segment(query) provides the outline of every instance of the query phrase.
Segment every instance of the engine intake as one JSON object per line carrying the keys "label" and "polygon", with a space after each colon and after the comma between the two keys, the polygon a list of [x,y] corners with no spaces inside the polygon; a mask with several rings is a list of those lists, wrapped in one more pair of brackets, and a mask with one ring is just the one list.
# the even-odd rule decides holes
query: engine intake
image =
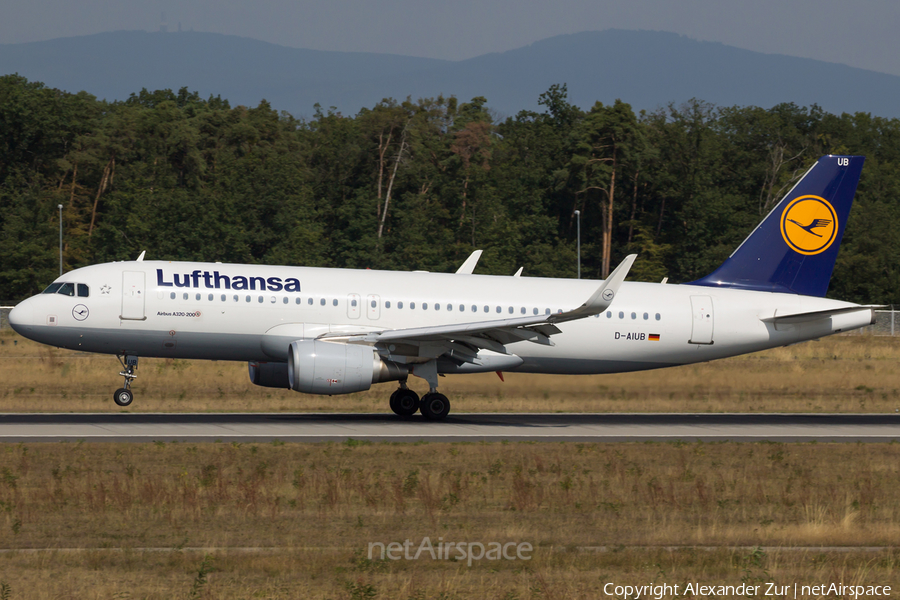
{"label": "engine intake", "polygon": [[318,340],[298,340],[289,345],[287,371],[290,388],[299,392],[315,394],[336,395],[368,390],[373,383],[401,379],[407,376],[409,370],[404,366],[382,360],[373,347],[369,346],[326,342]]}

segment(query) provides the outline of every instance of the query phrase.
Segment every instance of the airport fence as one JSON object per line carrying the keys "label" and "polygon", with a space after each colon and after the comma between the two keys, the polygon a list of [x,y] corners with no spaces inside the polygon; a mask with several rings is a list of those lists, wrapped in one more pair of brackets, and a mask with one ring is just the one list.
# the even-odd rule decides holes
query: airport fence
{"label": "airport fence", "polygon": [[876,310],[876,322],[872,325],[849,332],[852,335],[864,335],[866,334],[880,336],[891,336],[900,335],[900,309],[896,309],[891,304],[889,310]]}
{"label": "airport fence", "polygon": [[[848,335],[862,335],[891,336],[900,335],[900,306],[896,309],[891,304],[888,310],[876,310],[876,320],[875,324],[849,332]],[[0,302],[0,330],[4,330],[9,328],[8,315],[14,303],[10,302]]]}

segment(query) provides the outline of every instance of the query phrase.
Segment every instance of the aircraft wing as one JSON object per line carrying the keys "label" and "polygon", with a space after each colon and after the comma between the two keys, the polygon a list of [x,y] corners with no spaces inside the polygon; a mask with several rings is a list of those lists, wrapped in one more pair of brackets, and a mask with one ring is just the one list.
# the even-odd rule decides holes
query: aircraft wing
{"label": "aircraft wing", "polygon": [[593,316],[605,311],[612,302],[636,257],[634,253],[625,258],[588,300],[576,309],[552,314],[466,323],[376,331],[358,334],[327,334],[318,339],[374,345],[386,356],[409,355],[413,349],[417,358],[429,360],[445,355],[462,362],[477,362],[476,357],[478,350],[485,349],[504,354],[509,354],[506,345],[523,341],[552,346],[551,336],[562,332],[555,324]]}

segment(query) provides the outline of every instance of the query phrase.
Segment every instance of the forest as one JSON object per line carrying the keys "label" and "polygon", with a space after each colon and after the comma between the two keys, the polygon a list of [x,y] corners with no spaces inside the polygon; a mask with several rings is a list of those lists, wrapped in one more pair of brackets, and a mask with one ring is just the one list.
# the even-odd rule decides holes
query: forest
{"label": "forest", "polygon": [[867,157],[828,296],[861,303],[900,304],[900,273],[900,121],[863,113],[832,115],[815,106],[715,106],[700,100],[638,113],[622,101],[583,108],[570,104],[565,84],[553,85],[538,99],[542,112],[523,111],[500,122],[485,98],[386,99],[351,116],[317,106],[311,119],[298,119],[261,101],[256,107],[234,106],[221,97],[203,98],[187,89],[134,92],[126,101],[107,102],[86,93],[67,93],[13,74],[0,76],[0,300],[13,302],[38,292],[59,275],[59,204],[62,208],[64,270],[101,262],[134,259],[144,250],[148,260],[188,260],[451,272],[477,247],[485,250],[476,273],[510,275],[523,266],[525,276],[576,277],[576,210],[580,213],[582,277],[603,278],[626,253],[638,253],[631,280],[687,282],[710,273],[729,255],[821,154],[861,154]]}

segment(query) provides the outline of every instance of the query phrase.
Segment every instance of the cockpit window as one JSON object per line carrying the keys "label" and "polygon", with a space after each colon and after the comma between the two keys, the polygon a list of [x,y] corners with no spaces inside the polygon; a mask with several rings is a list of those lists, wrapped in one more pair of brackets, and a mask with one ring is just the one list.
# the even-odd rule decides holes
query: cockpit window
{"label": "cockpit window", "polygon": [[63,283],[57,292],[59,294],[69,296],[75,296],[75,284],[70,282],[66,282],[68,283]]}
{"label": "cockpit window", "polygon": [[41,293],[46,294],[53,294],[57,292],[62,285],[62,283],[52,283]]}
{"label": "cockpit window", "polygon": [[89,288],[86,284],[82,284],[78,283],[77,286],[77,295],[80,297],[89,297]]}

